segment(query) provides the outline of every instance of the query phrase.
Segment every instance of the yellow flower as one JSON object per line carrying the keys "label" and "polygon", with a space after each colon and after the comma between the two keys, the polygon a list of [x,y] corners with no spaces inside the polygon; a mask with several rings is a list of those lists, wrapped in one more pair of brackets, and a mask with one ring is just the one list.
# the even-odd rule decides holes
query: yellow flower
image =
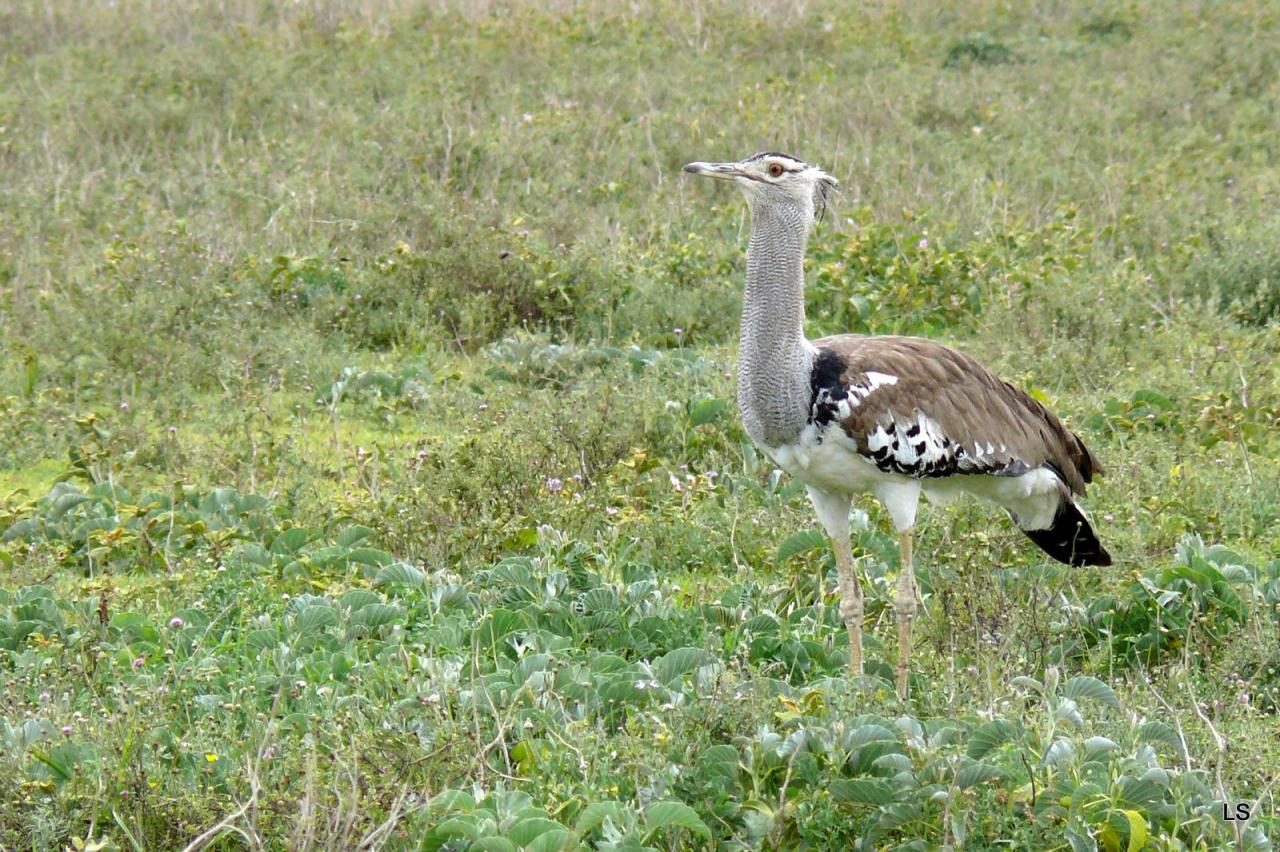
{"label": "yellow flower", "polygon": [[205,755],[206,760],[210,763],[214,763],[218,760],[218,756],[214,753],[210,752],[206,752]]}

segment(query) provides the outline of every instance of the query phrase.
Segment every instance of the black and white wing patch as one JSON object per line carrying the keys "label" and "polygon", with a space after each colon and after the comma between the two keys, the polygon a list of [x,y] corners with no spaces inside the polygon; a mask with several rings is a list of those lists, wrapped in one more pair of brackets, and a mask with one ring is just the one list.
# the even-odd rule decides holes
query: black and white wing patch
{"label": "black and white wing patch", "polygon": [[948,435],[941,423],[920,407],[909,382],[902,382],[896,374],[872,370],[850,373],[846,364],[835,352],[820,349],[811,374],[811,404],[808,422],[818,428],[817,440],[821,442],[828,429],[840,429],[856,445],[858,452],[874,463],[881,471],[921,478],[945,477],[960,474],[985,474],[1015,476],[1026,472],[1031,467],[1013,455],[1003,443],[975,441],[969,446],[957,436]]}
{"label": "black and white wing patch", "polygon": [[1016,476],[1029,471],[1028,465],[1010,455],[1005,446],[991,443],[978,444],[971,450],[946,434],[938,422],[918,409],[914,412],[914,419],[901,418],[887,412],[868,433],[852,436],[858,443],[860,449],[880,470],[921,478],[945,477],[960,474],[980,474]]}

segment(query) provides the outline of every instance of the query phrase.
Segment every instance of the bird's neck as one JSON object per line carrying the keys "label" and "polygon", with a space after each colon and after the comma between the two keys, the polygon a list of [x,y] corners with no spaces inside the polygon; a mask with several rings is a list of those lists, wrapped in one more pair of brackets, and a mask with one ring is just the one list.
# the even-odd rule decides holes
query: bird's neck
{"label": "bird's neck", "polygon": [[804,337],[804,283],[803,260],[810,219],[799,208],[755,206],[753,210],[741,328],[738,403],[748,433],[757,444],[774,447],[796,441],[807,420],[810,393],[809,374],[812,363],[812,348]]}

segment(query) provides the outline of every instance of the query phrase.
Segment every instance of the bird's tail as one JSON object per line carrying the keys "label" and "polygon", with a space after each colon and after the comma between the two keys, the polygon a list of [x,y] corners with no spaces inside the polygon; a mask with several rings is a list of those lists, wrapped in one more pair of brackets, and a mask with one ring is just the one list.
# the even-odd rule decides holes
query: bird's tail
{"label": "bird's tail", "polygon": [[1105,566],[1113,564],[1111,557],[1098,538],[1088,520],[1074,500],[1064,495],[1049,527],[1042,529],[1023,529],[1026,535],[1051,557],[1063,563],[1074,566],[1092,565]]}

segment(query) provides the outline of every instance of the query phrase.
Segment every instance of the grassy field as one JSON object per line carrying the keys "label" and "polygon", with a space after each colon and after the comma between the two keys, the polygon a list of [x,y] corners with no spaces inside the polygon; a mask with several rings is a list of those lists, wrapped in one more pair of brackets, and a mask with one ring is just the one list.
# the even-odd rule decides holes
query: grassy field
{"label": "grassy field", "polygon": [[[0,707],[0,849],[355,848],[481,849],[1267,849],[1280,828],[1280,61],[1280,7],[1268,2],[995,3],[671,2],[494,3],[13,1],[0,4]],[[1048,562],[996,511],[970,503],[926,509],[916,552],[922,595],[911,700],[894,698],[891,593],[899,553],[878,508],[864,504],[854,546],[868,589],[868,678],[852,682],[834,594],[834,562],[801,491],[750,449],[731,402],[746,220],[736,192],[680,177],[684,161],[735,159],[761,149],[785,150],[834,172],[843,187],[810,246],[809,330],[923,333],[964,349],[1042,398],[1084,436],[1108,468],[1087,503],[1116,566],[1074,570]],[[1249,805],[1251,821],[1223,821],[1223,803]]]}

